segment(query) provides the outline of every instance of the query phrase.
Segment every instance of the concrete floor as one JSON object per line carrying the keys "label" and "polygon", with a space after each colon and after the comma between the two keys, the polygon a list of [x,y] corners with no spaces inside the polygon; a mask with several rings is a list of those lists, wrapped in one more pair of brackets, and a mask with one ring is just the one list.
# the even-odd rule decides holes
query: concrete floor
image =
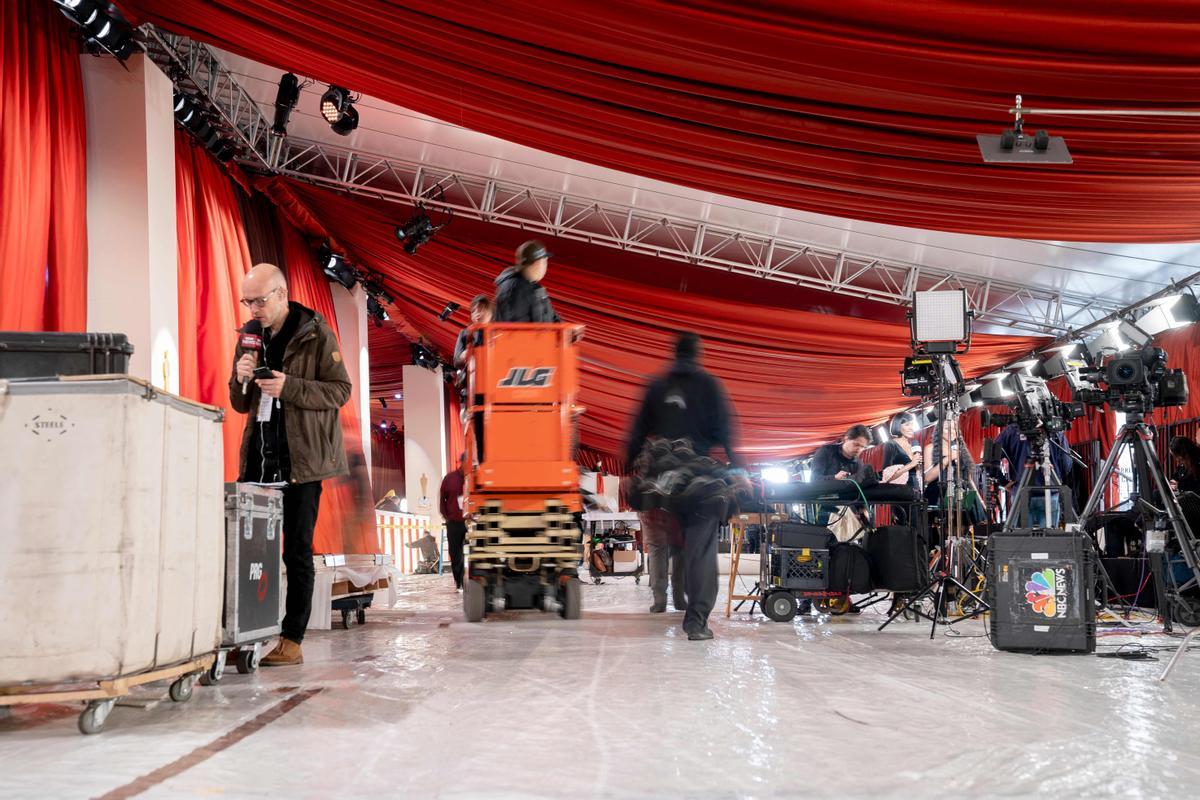
{"label": "concrete floor", "polygon": [[[714,642],[689,642],[677,627],[681,614],[649,615],[650,591],[628,579],[584,588],[585,616],[576,623],[533,612],[506,612],[475,626],[463,622],[449,576],[408,579],[396,609],[371,611],[366,627],[313,633],[305,643],[305,666],[227,675],[217,687],[198,687],[189,704],[161,703],[148,710],[116,707],[103,734],[84,738],[75,731],[77,707],[25,706],[0,723],[0,798],[135,797],[489,797],[839,797],[1195,797],[1200,786],[1200,651],[1187,655],[1165,685],[1155,680],[1165,661],[1127,661],[1086,656],[1028,656],[995,652],[976,621],[929,642],[927,625],[903,624],[876,633],[879,614],[776,623],[743,614],[713,616]],[[1111,652],[1129,636],[1102,637],[1100,651]],[[1141,644],[1164,647],[1178,640],[1146,634]]]}

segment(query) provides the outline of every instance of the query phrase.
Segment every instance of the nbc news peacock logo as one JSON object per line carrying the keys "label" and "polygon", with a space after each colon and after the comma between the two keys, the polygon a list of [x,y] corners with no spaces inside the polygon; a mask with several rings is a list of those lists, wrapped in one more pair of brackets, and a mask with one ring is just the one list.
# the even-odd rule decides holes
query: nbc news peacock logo
{"label": "nbc news peacock logo", "polygon": [[1066,568],[1045,568],[1033,573],[1025,585],[1025,599],[1034,612],[1049,618],[1065,618],[1068,611],[1068,581]]}

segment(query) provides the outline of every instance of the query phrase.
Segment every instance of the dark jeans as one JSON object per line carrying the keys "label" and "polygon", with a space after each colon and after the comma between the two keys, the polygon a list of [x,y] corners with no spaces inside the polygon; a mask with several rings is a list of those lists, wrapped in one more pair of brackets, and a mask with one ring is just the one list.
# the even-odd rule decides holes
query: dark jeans
{"label": "dark jeans", "polygon": [[648,548],[649,568],[649,578],[655,604],[666,605],[668,582],[672,591],[673,605],[676,610],[685,610],[686,600],[684,590],[685,576],[682,546],[670,544],[649,544]]}
{"label": "dark jeans", "polygon": [[[310,616],[315,573],[313,562],[313,534],[319,511],[322,483],[318,482],[290,484],[283,489],[283,562],[287,572],[286,612],[282,622],[282,636],[297,643],[303,640]],[[323,609],[323,613],[329,614],[331,609]]]}
{"label": "dark jeans", "polygon": [[[720,515],[716,510],[708,510],[702,505],[698,511],[680,517],[684,535],[683,557],[685,578],[684,589],[687,599],[687,605],[682,626],[686,633],[699,632],[707,627],[707,621],[716,601],[719,580],[717,554],[717,544]],[[719,509],[725,510],[722,502]]]}
{"label": "dark jeans", "polygon": [[467,527],[465,522],[448,520],[446,524],[448,545],[452,572],[456,586],[461,589],[463,585],[464,559],[464,549]]}

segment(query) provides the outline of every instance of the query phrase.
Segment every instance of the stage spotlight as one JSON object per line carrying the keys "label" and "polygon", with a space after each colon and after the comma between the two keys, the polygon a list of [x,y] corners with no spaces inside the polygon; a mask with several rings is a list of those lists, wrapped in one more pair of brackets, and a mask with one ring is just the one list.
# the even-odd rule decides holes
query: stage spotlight
{"label": "stage spotlight", "polygon": [[382,283],[382,279],[375,275],[371,275],[361,280],[361,284],[366,293],[387,304],[394,304],[394,298],[384,287]]}
{"label": "stage spotlight", "polygon": [[280,79],[275,105],[274,123],[271,130],[272,134],[278,136],[286,136],[290,114],[297,104],[300,94],[300,83],[296,75],[287,71]]}
{"label": "stage spotlight", "polygon": [[410,347],[411,359],[413,364],[429,370],[436,370],[440,363],[436,355],[422,344],[418,343],[412,343]]}
{"label": "stage spotlight", "polygon": [[1051,354],[1042,364],[1042,377],[1050,379],[1062,376],[1074,375],[1081,369],[1087,366],[1086,361],[1078,354],[1079,346],[1076,342],[1072,344],[1051,349]]}
{"label": "stage spotlight", "polygon": [[1190,292],[1178,296],[1177,300],[1167,308],[1173,319],[1173,328],[1181,327],[1200,321],[1200,301]]}
{"label": "stage spotlight", "polygon": [[970,409],[983,406],[984,402],[982,394],[982,387],[977,387],[968,391],[959,396],[958,403],[960,411],[965,412]]}
{"label": "stage spotlight", "polygon": [[208,148],[214,157],[221,163],[225,163],[233,159],[238,151],[238,146],[236,141],[228,138],[218,138],[214,145]]}
{"label": "stage spotlight", "polygon": [[102,50],[123,61],[137,49],[133,29],[116,7],[108,3],[94,0],[54,0],[64,14],[82,29],[86,44],[91,48]]}
{"label": "stage spotlight", "polygon": [[1028,374],[1031,374],[1034,367],[1038,366],[1039,360],[1035,358],[1033,358],[1017,362],[1011,365],[1011,369],[1024,371]]}
{"label": "stage spotlight", "polygon": [[1150,335],[1154,336],[1167,330],[1184,326],[1200,320],[1200,303],[1193,294],[1185,293],[1166,297],[1150,305],[1149,310],[1136,322],[1137,326]]}
{"label": "stage spotlight", "polygon": [[766,467],[762,469],[761,474],[762,479],[766,482],[783,484],[790,482],[790,476],[789,471],[784,467],[774,466],[772,467]]}
{"label": "stage spotlight", "polygon": [[413,255],[423,245],[430,241],[436,232],[440,230],[444,225],[434,226],[429,217],[423,204],[418,204],[413,216],[405,223],[396,227],[395,232],[396,237],[404,243],[403,248],[406,253]]}
{"label": "stage spotlight", "polygon": [[1129,347],[1123,340],[1118,329],[1120,321],[1104,324],[1102,333],[1087,342],[1086,347],[1093,360],[1097,362],[1104,356],[1118,353],[1123,351]]}
{"label": "stage spotlight", "polygon": [[387,409],[388,407],[386,398],[379,397],[381,398],[378,398],[382,408]]}
{"label": "stage spotlight", "polygon": [[1123,340],[1130,343],[1138,348],[1148,345],[1153,339],[1153,335],[1141,328],[1140,324],[1132,323],[1128,321],[1121,321],[1117,329]]}
{"label": "stage spotlight", "polygon": [[322,115],[330,125],[333,130],[340,135],[347,135],[357,127],[359,120],[357,111],[353,105],[353,99],[348,89],[331,84],[328,89],[322,94],[320,107]]}
{"label": "stage spotlight", "polygon": [[318,259],[325,274],[330,280],[335,281],[342,285],[348,290],[352,290],[357,282],[357,274],[345,261],[344,257],[340,254],[334,253],[328,245],[322,245],[318,255]]}
{"label": "stage spotlight", "polygon": [[374,296],[369,296],[367,300],[367,313],[377,327],[382,327],[384,322],[388,321],[389,317],[384,308]]}
{"label": "stage spotlight", "polygon": [[447,321],[450,316],[462,306],[454,302],[448,302],[442,311],[438,316],[439,321],[443,322]]}
{"label": "stage spotlight", "polygon": [[984,403],[995,404],[1005,404],[1007,399],[1016,395],[1007,385],[1006,381],[1009,376],[1006,372],[992,375],[993,379],[983,385],[980,390],[980,398]]}

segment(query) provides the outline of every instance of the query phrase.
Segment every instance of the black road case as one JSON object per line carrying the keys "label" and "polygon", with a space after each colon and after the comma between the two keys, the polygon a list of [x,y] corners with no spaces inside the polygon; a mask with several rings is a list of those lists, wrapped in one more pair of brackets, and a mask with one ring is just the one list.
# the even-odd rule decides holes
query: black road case
{"label": "black road case", "polygon": [[48,377],[67,375],[127,374],[129,359],[134,350],[124,333],[94,333],[22,332],[0,331],[0,378],[5,379]]}
{"label": "black road case", "polygon": [[1081,533],[1038,529],[1020,529],[1007,533],[991,535],[988,546],[987,602],[991,608],[991,642],[996,649],[1021,652],[1094,652],[1096,643],[1096,615],[1095,592],[1096,555],[1090,538]]}

